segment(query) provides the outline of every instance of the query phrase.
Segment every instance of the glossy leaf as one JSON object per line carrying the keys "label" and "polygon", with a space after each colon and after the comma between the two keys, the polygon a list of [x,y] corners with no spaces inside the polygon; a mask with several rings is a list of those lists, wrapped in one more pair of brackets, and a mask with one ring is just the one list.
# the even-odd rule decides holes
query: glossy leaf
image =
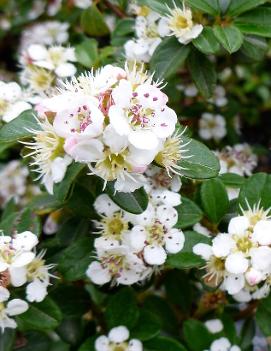
{"label": "glossy leaf", "polygon": [[244,33],[257,35],[270,38],[271,36],[271,8],[267,7],[259,7],[247,12],[236,18],[235,23],[236,26]]}
{"label": "glossy leaf", "polygon": [[193,45],[200,51],[205,54],[214,54],[218,52],[220,48],[220,45],[218,41],[213,32],[212,28],[205,26],[201,34],[197,38],[193,40]]}
{"label": "glossy leaf", "polygon": [[227,15],[230,16],[235,16],[240,15],[240,14],[252,9],[267,2],[267,0],[231,0],[227,11]]}
{"label": "glossy leaf", "polygon": [[178,222],[176,225],[177,228],[179,228],[183,229],[193,225],[199,222],[202,218],[203,214],[200,208],[191,200],[183,196],[181,198],[182,202],[179,206],[175,207],[178,212]]}
{"label": "glossy leaf", "polygon": [[243,42],[243,36],[239,29],[236,27],[232,25],[228,26],[220,26],[216,25],[218,26],[214,26],[214,34],[217,39],[224,48],[231,54],[239,50]]}

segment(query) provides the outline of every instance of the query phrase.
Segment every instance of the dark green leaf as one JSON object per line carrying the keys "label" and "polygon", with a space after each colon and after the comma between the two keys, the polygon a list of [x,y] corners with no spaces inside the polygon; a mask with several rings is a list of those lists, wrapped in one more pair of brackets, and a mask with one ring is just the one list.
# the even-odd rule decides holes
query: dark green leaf
{"label": "dark green leaf", "polygon": [[220,179],[211,179],[204,182],[201,187],[201,201],[204,209],[208,217],[212,222],[217,224],[221,221],[222,217],[226,214],[229,207],[229,201],[227,193],[225,186]]}
{"label": "dark green leaf", "polygon": [[183,327],[183,332],[185,341],[192,351],[202,351],[206,349],[209,349],[210,345],[213,340],[212,336],[211,335],[208,331],[204,324],[196,320],[191,319],[185,321]]}
{"label": "dark green leaf", "polygon": [[88,68],[92,68],[96,63],[98,59],[98,44],[96,40],[94,39],[85,38],[84,41],[79,44],[75,47],[76,56],[79,63]]}
{"label": "dark green leaf", "polygon": [[215,36],[211,27],[204,27],[204,28],[201,34],[195,39],[193,41],[194,46],[200,51],[205,54],[214,54],[218,52],[220,48],[220,45]]}
{"label": "dark green leaf", "polygon": [[182,196],[181,201],[182,199],[182,201],[181,205],[177,206],[176,209],[178,212],[178,221],[176,225],[177,228],[179,228],[183,229],[193,225],[197,223],[201,220],[203,215],[201,209],[191,200],[187,198]]}
{"label": "dark green leaf", "polygon": [[263,38],[255,36],[246,36],[245,35],[243,44],[241,48],[241,53],[248,57],[250,59],[256,61],[262,61],[268,49],[267,41]]}
{"label": "dark green leaf", "polygon": [[271,316],[271,296],[270,296],[262,300],[261,301],[257,309],[256,316],[256,321],[258,326],[261,330],[263,334],[267,337],[269,337],[271,334],[271,326],[270,322]]}
{"label": "dark green leaf", "polygon": [[212,178],[217,176],[220,168],[219,162],[215,155],[212,151],[208,149],[208,147],[196,140],[189,138],[185,136],[182,136],[182,144],[187,144],[187,146],[183,148],[189,151],[184,154],[186,156],[192,156],[188,158],[182,158],[179,165],[183,168],[181,172],[184,177],[195,179],[205,179]]}
{"label": "dark green leaf", "polygon": [[221,175],[220,174],[220,179],[221,179],[225,186],[234,187],[241,187],[241,185],[243,185],[245,181],[245,178],[237,174],[233,173],[225,173]]}
{"label": "dark green leaf", "polygon": [[247,209],[247,203],[251,206],[259,204],[267,210],[271,205],[271,199],[270,195],[271,191],[271,175],[263,173],[258,173],[253,175],[248,179],[246,181],[241,188],[238,200],[239,204],[243,209]]}
{"label": "dark green leaf", "polygon": [[181,343],[174,339],[168,337],[162,336],[160,336],[144,343],[144,350],[149,351],[187,351],[187,350]]}
{"label": "dark green leaf", "polygon": [[267,0],[231,0],[230,5],[228,8],[227,13],[228,16],[237,16],[244,12],[245,12],[265,3],[266,3]]}
{"label": "dark green leaf", "polygon": [[11,351],[13,350],[13,346],[15,338],[15,330],[9,329],[5,329],[4,333],[0,335],[0,351]]}
{"label": "dark green leaf", "polygon": [[30,137],[34,134],[30,131],[33,130],[40,130],[40,127],[35,119],[33,110],[27,110],[20,114],[19,116],[3,126],[0,130],[0,138],[1,142],[12,143],[17,142],[22,139],[28,137]]}
{"label": "dark green leaf", "polygon": [[160,331],[160,322],[158,317],[154,314],[149,311],[142,309],[141,309],[138,321],[133,330],[131,333],[131,338],[135,338],[144,341],[148,340],[158,335]]}
{"label": "dark green leaf", "polygon": [[219,2],[216,0],[187,0],[187,3],[193,7],[197,9],[212,15],[214,15],[214,16],[219,14],[221,9],[220,10]]}
{"label": "dark green leaf", "polygon": [[29,308],[25,313],[21,315],[16,318],[20,330],[35,330],[42,331],[56,328],[61,320],[62,318],[62,314],[58,306],[54,302],[53,300],[48,297],[40,303],[32,303]]}
{"label": "dark green leaf", "polygon": [[140,214],[145,211],[148,205],[148,197],[143,187],[139,189],[138,189],[131,193],[117,192],[115,194],[114,186],[115,185],[111,182],[107,184],[105,191],[116,204],[126,211],[135,214]]}
{"label": "dark green leaf", "polygon": [[64,278],[71,281],[82,279],[86,277],[85,273],[87,268],[91,261],[91,237],[84,237],[79,239],[74,242],[67,248],[61,252],[60,261],[59,259],[58,267],[59,271],[63,274]]}
{"label": "dark green leaf", "polygon": [[92,338],[88,338],[81,346],[78,351],[96,351],[96,349],[94,345],[95,345],[95,337],[90,337]]}
{"label": "dark green leaf", "polygon": [[154,72],[157,79],[164,79],[176,73],[186,59],[189,53],[189,47],[181,44],[178,41],[175,37],[171,37],[163,40],[154,52],[150,61],[150,69]]}
{"label": "dark green leaf", "polygon": [[217,78],[215,68],[213,63],[211,63],[207,57],[199,52],[193,50],[190,54],[188,58],[188,66],[193,80],[203,97],[208,98],[212,96],[213,91],[215,87]]}
{"label": "dark green leaf", "polygon": [[137,306],[136,299],[134,291],[130,288],[126,287],[127,288],[123,288],[110,298],[105,314],[106,319],[109,329],[110,329],[116,326],[122,325],[126,326],[130,329],[134,327],[138,321],[139,315],[139,311]]}
{"label": "dark green leaf", "polygon": [[252,345],[252,341],[254,336],[256,332],[256,327],[254,318],[249,318],[248,320],[247,318],[242,328],[240,338],[241,336],[241,343],[240,345],[242,350],[245,350]]}
{"label": "dark green leaf", "polygon": [[267,7],[259,7],[255,9],[245,13],[240,16],[236,18],[235,23],[236,26],[244,33],[257,35],[270,38],[271,36],[271,8]]}
{"label": "dark green leaf", "polygon": [[91,36],[98,36],[96,37],[104,36],[108,34],[109,34],[109,30],[100,11],[97,9],[96,5],[92,5],[92,6],[86,9],[82,12],[81,19],[81,27],[84,32],[85,33]]}
{"label": "dark green leaf", "polygon": [[239,50],[243,42],[243,36],[239,29],[236,27],[232,25],[228,26],[220,26],[216,25],[213,29],[215,35],[217,39],[224,48],[231,54]]}

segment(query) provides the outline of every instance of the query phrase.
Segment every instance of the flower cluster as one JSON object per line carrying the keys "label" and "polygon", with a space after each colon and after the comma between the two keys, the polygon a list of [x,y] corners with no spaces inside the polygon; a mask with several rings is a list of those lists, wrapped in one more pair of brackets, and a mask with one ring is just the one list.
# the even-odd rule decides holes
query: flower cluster
{"label": "flower cluster", "polygon": [[104,335],[99,336],[95,341],[95,351],[108,351],[115,350],[115,351],[119,350],[124,351],[143,351],[143,346],[141,341],[137,339],[130,339],[129,341],[129,336],[130,334],[128,329],[124,326],[120,326],[112,328],[109,332],[108,336]]}
{"label": "flower cluster", "polygon": [[49,279],[54,276],[48,272],[54,265],[46,265],[43,257],[45,252],[41,250],[40,254],[36,254],[34,249],[38,243],[38,239],[36,235],[29,231],[21,232],[11,236],[0,235],[0,326],[3,332],[5,327],[12,328],[16,328],[16,322],[9,317],[25,312],[28,308],[28,303],[20,299],[16,299],[8,301],[10,297],[9,289],[25,286],[26,298],[29,302],[40,302],[47,296],[47,289],[50,283]]}
{"label": "flower cluster", "polygon": [[99,221],[95,221],[97,232],[100,236],[96,238],[94,244],[97,255],[97,261],[93,261],[90,265],[87,271],[87,275],[94,283],[102,285],[111,281],[114,284],[120,284],[129,285],[144,280],[154,272],[160,269],[165,262],[168,254],[173,254],[182,250],[184,243],[184,236],[181,230],[174,227],[178,220],[178,213],[174,207],[181,203],[180,195],[169,188],[177,190],[181,189],[177,177],[170,179],[164,170],[153,167],[148,173],[152,175],[144,186],[149,196],[149,204],[147,209],[140,215],[131,214],[122,210],[105,194],[99,195],[95,202],[94,206],[101,218]]}
{"label": "flower cluster", "polygon": [[76,68],[72,62],[76,62],[76,60],[74,48],[68,47],[68,48],[61,46],[54,46],[46,47],[45,45],[37,44],[32,44],[21,54],[20,63],[22,67],[21,78],[22,84],[30,88],[31,91],[39,93],[44,91],[47,92],[51,87],[56,85],[58,78],[65,78],[73,76],[76,72]]}
{"label": "flower cluster", "polygon": [[166,16],[162,16],[145,6],[134,6],[134,9],[137,15],[135,22],[135,28],[136,38],[127,41],[124,46],[126,57],[129,60],[136,60],[144,62],[149,62],[153,53],[164,37],[174,35],[180,43],[187,44],[194,39],[199,36],[203,29],[202,24],[194,24],[191,11],[188,7],[178,8],[175,3],[173,8],[167,8],[168,12]]}
{"label": "flower cluster", "polygon": [[22,166],[20,161],[16,160],[12,160],[4,166],[0,168],[0,181],[1,185],[0,190],[0,208],[3,208],[10,199],[13,198],[15,202],[21,206],[25,204],[28,199],[40,192],[39,187],[36,186],[28,182],[28,178],[29,172],[27,167]]}
{"label": "flower cluster", "polygon": [[168,98],[160,89],[160,84],[153,82],[152,77],[147,75],[142,68],[138,69],[135,65],[130,70],[127,65],[125,70],[116,66],[107,65],[95,74],[91,72],[73,79],[65,84],[58,95],[42,100],[36,108],[38,113],[38,119],[41,130],[33,131],[35,143],[25,143],[34,150],[30,154],[34,159],[33,164],[37,166],[37,170],[48,191],[53,193],[53,184],[61,181],[65,174],[67,167],[73,160],[82,163],[87,164],[92,174],[99,176],[104,180],[105,184],[109,181],[115,181],[115,189],[119,191],[130,192],[142,186],[144,179],[142,175],[154,160],[161,166],[166,168],[167,172],[180,173],[182,168],[178,163],[183,158],[192,156],[184,156],[186,144],[182,143],[181,132],[175,132],[177,121],[177,114],[167,106]]}
{"label": "flower cluster", "polygon": [[204,112],[206,113],[203,113],[199,121],[199,135],[202,139],[206,140],[210,140],[213,139],[216,141],[218,141],[225,137],[227,132],[226,127],[226,122],[224,118],[224,117],[219,114],[215,114]]}
{"label": "flower cluster", "polygon": [[239,301],[248,301],[252,299],[261,299],[269,294],[271,281],[270,277],[271,271],[271,238],[270,234],[271,228],[271,221],[268,214],[269,210],[265,211],[258,205],[243,211],[243,215],[232,218],[229,224],[228,233],[222,233],[217,235],[212,241],[212,245],[202,244],[198,244],[194,246],[193,251],[204,258],[207,262],[205,279],[207,283],[221,284],[221,288],[226,291]]}

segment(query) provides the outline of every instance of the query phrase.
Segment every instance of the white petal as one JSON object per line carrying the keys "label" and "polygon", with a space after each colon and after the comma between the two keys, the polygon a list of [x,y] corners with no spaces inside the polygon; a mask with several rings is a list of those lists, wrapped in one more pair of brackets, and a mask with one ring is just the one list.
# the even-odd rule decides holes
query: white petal
{"label": "white petal", "polygon": [[161,110],[155,112],[155,116],[154,119],[155,125],[153,129],[156,135],[160,138],[165,138],[170,136],[174,132],[176,123],[177,121],[177,116],[174,110],[173,110],[166,106]]}
{"label": "white petal", "polygon": [[238,274],[246,272],[248,268],[249,260],[244,257],[243,253],[237,252],[238,253],[233,253],[229,255],[226,259],[225,263],[225,267],[229,273]]}
{"label": "white petal", "polygon": [[207,260],[211,257],[213,253],[212,251],[212,247],[210,245],[202,243],[197,243],[193,248],[193,253],[200,256],[204,259]]}
{"label": "white petal", "polygon": [[127,285],[131,285],[140,281],[141,277],[141,275],[137,274],[139,273],[133,270],[123,270],[118,278],[116,279],[118,284]]}
{"label": "white petal", "polygon": [[119,135],[115,130],[112,125],[108,125],[105,129],[103,135],[103,140],[106,145],[110,147],[110,150],[114,153],[118,153],[125,149],[128,145],[128,141],[127,137],[123,135]]}
{"label": "white petal", "polygon": [[0,302],[3,302],[8,300],[10,296],[10,294],[8,290],[9,289],[3,288],[5,287],[0,286]]}
{"label": "white petal", "polygon": [[125,114],[122,108],[118,106],[114,105],[110,107],[108,115],[109,115],[110,123],[116,132],[118,134],[122,136],[125,135],[129,135],[131,129],[128,122],[128,119]]}
{"label": "white petal", "polygon": [[123,239],[124,243],[128,245],[133,250],[136,252],[138,252],[142,250],[144,248],[147,235],[147,234],[144,227],[139,225],[132,227],[132,230],[124,234],[124,238]]}
{"label": "white petal", "polygon": [[110,198],[107,194],[100,194],[96,199],[94,203],[94,207],[96,211],[100,214],[105,214],[106,216],[110,216],[115,212],[120,210],[119,206],[116,205]]}
{"label": "white petal", "polygon": [[270,245],[271,243],[271,221],[269,220],[262,220],[258,222],[257,222],[254,228],[253,237],[254,240],[258,241],[259,244],[264,245]]}
{"label": "white petal", "polygon": [[106,335],[101,335],[103,336],[98,337],[95,342],[95,350],[98,351],[108,351],[109,349],[109,341],[108,337],[104,336]]}
{"label": "white petal", "polygon": [[243,289],[244,290],[239,291],[238,293],[233,295],[233,298],[237,301],[243,303],[241,302],[246,303],[250,301],[251,301],[252,297],[250,293],[247,291]]}
{"label": "white petal", "polygon": [[151,265],[161,265],[165,263],[167,256],[166,252],[165,251],[162,246],[159,246],[149,245],[144,248],[144,258],[147,263]]}
{"label": "white petal", "polygon": [[6,311],[9,316],[13,316],[21,314],[27,311],[28,307],[28,303],[20,299],[13,299],[7,303],[7,306]]}
{"label": "white petal", "polygon": [[228,351],[231,345],[228,339],[224,337],[222,337],[212,342],[210,349],[210,351]]}
{"label": "white petal", "polygon": [[210,331],[208,332],[214,333],[218,333],[222,331],[223,329],[223,325],[221,321],[222,320],[216,319],[211,319],[213,320],[208,320],[204,323],[207,328]]}
{"label": "white petal", "polygon": [[27,300],[31,302],[40,302],[44,300],[47,295],[47,284],[45,283],[43,283],[37,279],[27,285],[26,292],[27,296]]}
{"label": "white petal", "polygon": [[129,330],[124,326],[117,326],[119,327],[112,328],[109,333],[108,336],[108,337],[111,342],[120,343],[124,342],[124,341],[128,340],[129,336]]}
{"label": "white petal", "polygon": [[11,282],[12,286],[17,287],[19,287],[25,284],[27,280],[27,271],[26,267],[10,267],[9,270]]}
{"label": "white petal", "polygon": [[37,44],[31,44],[27,50],[28,54],[29,55],[31,59],[36,60],[43,60],[47,58],[48,52],[45,46]]}
{"label": "white petal", "polygon": [[76,68],[73,64],[69,63],[62,63],[62,64],[58,66],[55,70],[56,75],[59,77],[63,78],[73,76],[76,72]]}
{"label": "white petal", "polygon": [[157,217],[161,223],[167,227],[167,228],[171,228],[177,223],[178,219],[178,214],[176,209],[170,206],[161,205],[157,207],[156,212]]}
{"label": "white petal", "polygon": [[64,150],[77,162],[88,163],[92,162],[96,162],[104,158],[103,151],[103,145],[100,140],[94,139],[79,139],[71,137],[71,138],[66,139],[64,146]]}
{"label": "white petal", "polygon": [[245,216],[239,216],[231,219],[229,224],[228,231],[231,234],[244,234],[245,232],[248,228],[250,224],[248,218]]}
{"label": "white petal", "polygon": [[15,258],[15,259],[12,264],[13,267],[20,267],[24,266],[28,264],[35,258],[35,254],[31,252],[24,252],[20,254]]}
{"label": "white petal", "polygon": [[29,231],[26,231],[16,235],[12,242],[12,246],[17,250],[22,250],[29,251],[33,249],[38,243],[38,236]]}
{"label": "white petal", "polygon": [[229,294],[234,295],[232,294],[237,294],[244,287],[245,283],[245,279],[243,274],[236,275],[234,274],[229,274],[225,276],[223,283],[223,287],[227,290]]}
{"label": "white petal", "polygon": [[254,248],[250,250],[251,259],[251,263],[254,269],[255,268],[257,270],[265,270],[270,269],[271,265],[271,248],[266,246],[261,246],[263,247]]}
{"label": "white petal", "polygon": [[132,83],[127,80],[121,79],[118,84],[116,88],[113,89],[112,94],[113,100],[116,105],[124,108],[129,107],[131,98],[132,98]]}
{"label": "white petal", "polygon": [[99,255],[106,251],[107,250],[114,248],[119,246],[119,242],[117,240],[109,239],[105,237],[98,237],[100,238],[96,238],[94,242],[94,247],[96,248],[98,255]]}
{"label": "white petal", "polygon": [[141,341],[137,339],[131,339],[129,342],[127,351],[143,351],[143,345]]}
{"label": "white petal", "polygon": [[141,84],[136,88],[135,93],[137,94],[137,98],[140,104],[143,108],[149,108],[157,110],[155,112],[164,108],[168,101],[168,98],[166,94],[165,94],[158,88],[153,85],[149,84]]}
{"label": "white petal", "polygon": [[176,229],[172,229],[166,236],[165,241],[165,247],[168,253],[174,254],[182,250],[182,249],[184,245],[185,239],[184,235],[182,231]]}
{"label": "white petal", "polygon": [[151,130],[145,129],[139,129],[134,131],[133,131],[128,135],[128,139],[131,144],[136,148],[146,150],[152,150],[157,148],[159,141],[157,137]]}
{"label": "white petal", "polygon": [[229,254],[231,250],[235,245],[235,243],[231,238],[229,234],[219,234],[213,239],[212,246],[213,252],[216,257],[225,257]]}
{"label": "white petal", "polygon": [[125,214],[125,218],[133,224],[136,225],[143,225],[143,226],[152,224],[152,222],[155,216],[155,211],[153,206],[149,203],[148,207],[147,208],[142,214],[138,215],[131,214],[127,212]]}
{"label": "white petal", "polygon": [[23,101],[19,101],[10,106],[10,107],[2,117],[3,121],[7,123],[11,121],[17,117],[24,111],[31,109],[33,107],[28,103]]}
{"label": "white petal", "polygon": [[89,278],[91,280],[96,284],[101,285],[108,283],[111,279],[111,275],[109,274],[108,270],[104,269],[99,262],[95,261],[94,260],[89,266],[86,272],[86,274]]}
{"label": "white petal", "polygon": [[256,285],[264,279],[264,274],[260,271],[257,270],[253,268],[251,268],[248,272],[247,271],[245,275],[247,283],[252,286]]}

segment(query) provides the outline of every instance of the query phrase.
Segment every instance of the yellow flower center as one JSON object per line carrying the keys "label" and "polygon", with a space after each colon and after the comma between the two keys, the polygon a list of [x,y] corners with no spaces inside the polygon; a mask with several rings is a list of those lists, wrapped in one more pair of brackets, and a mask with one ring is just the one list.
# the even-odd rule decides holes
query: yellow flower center
{"label": "yellow flower center", "polygon": [[41,274],[39,274],[39,269],[44,266],[45,262],[44,260],[37,258],[35,258],[31,263],[27,265],[27,279],[31,281],[32,280],[37,277],[42,279],[43,277],[43,275]]}
{"label": "yellow flower center", "polygon": [[102,222],[104,229],[104,235],[107,236],[113,236],[113,239],[120,240],[121,238],[121,234],[126,231],[128,230],[128,222],[123,219],[122,214],[121,212],[118,212],[113,215],[113,217],[105,217],[102,221]]}
{"label": "yellow flower center", "polygon": [[7,101],[3,99],[0,99],[0,115],[3,115],[6,111],[8,107],[8,105],[9,105]]}
{"label": "yellow flower center", "polygon": [[153,225],[147,227],[147,242],[150,244],[164,245],[164,238],[166,231],[165,227],[157,220],[156,220]]}
{"label": "yellow flower center", "polygon": [[252,242],[248,236],[244,236],[240,237],[236,235],[234,235],[233,238],[236,242],[236,244],[237,250],[243,252],[244,254],[248,254],[250,249],[253,247],[253,243]]}
{"label": "yellow flower center", "polygon": [[149,15],[150,11],[150,9],[146,6],[141,6],[138,13],[138,16],[142,16],[145,17]]}

